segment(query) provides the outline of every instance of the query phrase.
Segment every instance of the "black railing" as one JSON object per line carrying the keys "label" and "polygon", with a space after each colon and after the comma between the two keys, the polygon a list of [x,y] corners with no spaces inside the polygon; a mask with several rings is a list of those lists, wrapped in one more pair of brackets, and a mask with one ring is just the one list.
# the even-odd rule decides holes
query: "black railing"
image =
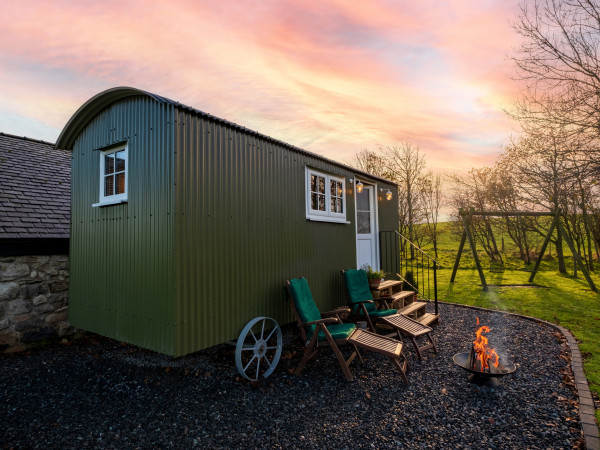
{"label": "black railing", "polygon": [[397,231],[381,231],[379,235],[380,251],[380,266],[382,270],[391,275],[395,275],[413,290],[418,293],[419,298],[429,301],[433,301],[435,305],[435,314],[438,315],[437,270],[440,264],[428,255],[420,248]]}

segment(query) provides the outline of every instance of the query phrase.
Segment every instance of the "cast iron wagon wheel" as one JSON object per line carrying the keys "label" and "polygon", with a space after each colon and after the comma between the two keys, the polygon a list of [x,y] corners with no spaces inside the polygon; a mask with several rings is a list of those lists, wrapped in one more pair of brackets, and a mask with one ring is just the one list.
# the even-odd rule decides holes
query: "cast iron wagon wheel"
{"label": "cast iron wagon wheel", "polygon": [[242,330],[237,341],[235,354],[236,366],[239,373],[245,378],[252,381],[257,381],[261,375],[265,378],[269,376],[275,369],[279,361],[282,350],[282,333],[280,327],[274,319],[267,317],[256,317],[249,322]]}

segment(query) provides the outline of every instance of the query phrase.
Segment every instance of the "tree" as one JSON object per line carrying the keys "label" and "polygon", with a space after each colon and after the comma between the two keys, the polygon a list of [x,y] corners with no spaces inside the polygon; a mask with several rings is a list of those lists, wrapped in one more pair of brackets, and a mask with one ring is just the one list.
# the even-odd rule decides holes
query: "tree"
{"label": "tree", "polygon": [[[559,131],[555,131],[544,135],[525,135],[507,147],[500,157],[500,161],[511,165],[520,193],[521,199],[529,205],[528,210],[534,211],[539,210],[555,211],[561,209],[571,192],[569,187],[573,169],[572,160],[568,158],[569,152],[564,149],[568,148],[568,137]],[[566,273],[562,242],[562,236],[559,233],[554,241],[557,254],[560,273]],[[534,228],[542,237],[546,235],[549,224],[539,221]]]}
{"label": "tree", "polygon": [[597,139],[600,128],[600,5],[597,0],[535,0],[523,4],[520,16],[514,25],[515,30],[523,39],[516,56],[512,58],[516,65],[518,78],[526,83],[526,89],[517,105],[514,115],[519,120],[526,130],[558,127],[571,133],[591,134],[591,139]]}
{"label": "tree", "polygon": [[387,147],[384,152],[384,163],[393,180],[403,189],[404,199],[406,203],[408,235],[409,240],[419,243],[418,241],[414,226],[421,217],[423,210],[421,203],[420,191],[417,187],[419,181],[426,166],[425,157],[420,152],[418,147],[408,143],[402,143],[398,145]]}
{"label": "tree", "polygon": [[365,149],[354,155],[350,165],[360,170],[382,178],[391,179],[391,174],[388,172],[386,164],[384,160],[384,156],[380,153],[379,153]]}
{"label": "tree", "polygon": [[428,171],[420,182],[425,207],[426,231],[433,244],[436,261],[438,257],[437,240],[437,227],[439,218],[439,214],[443,198],[442,189],[441,177],[439,174],[435,175],[430,171]]}
{"label": "tree", "polygon": [[[428,237],[434,240],[437,232],[437,222],[442,199],[441,192],[441,181],[438,175],[437,182],[434,174],[425,171],[426,165],[425,157],[415,145],[408,143],[401,143],[397,145],[380,148],[376,151],[364,150],[355,155],[350,164],[355,167],[368,173],[388,179],[396,183],[398,188],[399,232],[417,245],[422,246]],[[428,226],[418,227],[414,225],[426,223]]]}
{"label": "tree", "polygon": [[[466,176],[452,175],[449,177],[453,184],[451,200],[457,214],[460,209],[468,209],[472,207],[476,210],[481,211],[488,211],[494,209],[493,199],[492,180],[493,170],[488,167],[477,169],[471,169]],[[493,223],[491,218],[487,216],[475,216],[471,218],[470,228],[474,238],[482,247],[492,262],[502,259],[495,240]],[[456,215],[455,222],[460,224],[461,218]]]}
{"label": "tree", "polygon": [[[489,185],[489,191],[490,201],[493,209],[507,213],[515,211],[525,211],[527,208],[521,198],[518,188],[518,184],[514,174],[514,162],[504,159],[496,163],[491,173]],[[497,223],[509,236],[517,246],[522,260],[528,264],[532,262],[530,251],[532,244],[528,232],[528,219],[520,216],[511,216],[507,214]]]}
{"label": "tree", "polygon": [[[355,155],[350,164],[358,169],[376,176],[384,178],[398,184],[398,180],[395,179],[395,175],[388,170],[388,162],[386,161],[387,155],[380,147],[379,151],[373,151],[365,149]],[[398,204],[399,222],[399,232],[404,235],[407,229],[408,217],[407,205],[405,200],[404,185],[398,185],[398,196],[397,200]]]}

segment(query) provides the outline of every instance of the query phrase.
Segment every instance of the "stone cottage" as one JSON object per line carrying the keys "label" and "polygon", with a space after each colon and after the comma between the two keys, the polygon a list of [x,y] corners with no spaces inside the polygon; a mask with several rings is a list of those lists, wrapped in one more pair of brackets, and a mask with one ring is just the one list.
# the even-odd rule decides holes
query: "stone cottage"
{"label": "stone cottage", "polygon": [[72,332],[67,316],[69,272],[70,193],[71,152],[55,149],[53,144],[42,141],[0,133],[0,352],[24,350],[32,343],[54,336],[64,336]]}

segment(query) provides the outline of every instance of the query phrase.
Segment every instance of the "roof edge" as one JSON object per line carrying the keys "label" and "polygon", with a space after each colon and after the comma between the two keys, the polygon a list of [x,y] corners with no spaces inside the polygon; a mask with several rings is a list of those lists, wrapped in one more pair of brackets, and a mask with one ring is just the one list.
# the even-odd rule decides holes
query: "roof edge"
{"label": "roof edge", "polygon": [[142,95],[150,97],[162,103],[163,99],[148,92],[135,88],[123,86],[121,87],[114,87],[97,94],[84,103],[72,116],[62,130],[55,144],[56,149],[72,150],[76,138],[82,130],[91,120],[96,114],[109,105],[114,102],[127,97]]}
{"label": "roof edge", "polygon": [[8,133],[2,132],[0,132],[0,136],[26,141],[31,142],[43,144],[52,146],[56,145],[54,143],[42,140],[26,137],[28,136],[20,136]]}
{"label": "roof edge", "polygon": [[389,184],[396,185],[393,181],[374,175],[338,161],[333,160],[312,152],[307,151],[299,147],[271,137],[201,111],[197,109],[145,91],[130,87],[116,87],[104,91],[96,95],[83,104],[74,114],[64,127],[54,147],[71,151],[76,139],[82,130],[92,119],[97,113],[114,102],[132,96],[147,96],[160,103],[166,103],[182,110],[217,122],[232,128],[261,138],[314,158],[333,164],[360,175],[365,178],[376,181],[381,181]]}

